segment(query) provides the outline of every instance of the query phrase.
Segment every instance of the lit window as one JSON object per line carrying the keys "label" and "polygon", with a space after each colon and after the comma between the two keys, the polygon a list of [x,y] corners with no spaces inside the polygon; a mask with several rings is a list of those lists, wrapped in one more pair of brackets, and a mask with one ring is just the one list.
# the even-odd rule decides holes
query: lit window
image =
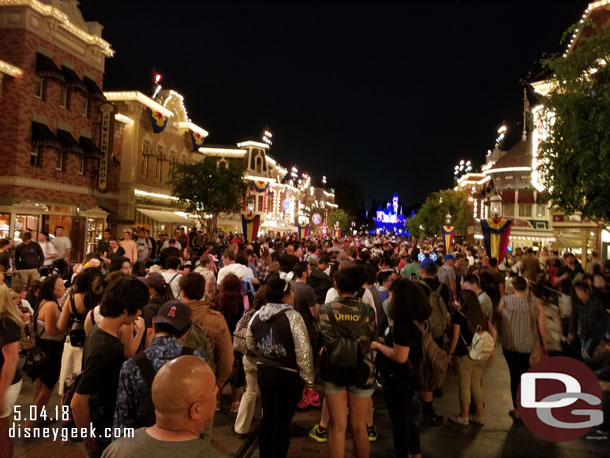
{"label": "lit window", "polygon": [[504,179],[507,180],[512,180],[513,178],[513,176],[505,176]]}
{"label": "lit window", "polygon": [[258,196],[258,210],[259,212],[263,212],[263,202],[264,196]]}
{"label": "lit window", "polygon": [[43,97],[43,93],[44,83],[42,78],[36,76],[35,81],[35,86],[34,93],[36,98],[42,99]]}
{"label": "lit window", "polygon": [[78,173],[81,175],[83,175],[85,170],[85,158],[82,154],[78,156],[79,158],[79,168]]}
{"label": "lit window", "polygon": [[530,204],[519,204],[519,217],[531,217],[532,213],[532,205]]}
{"label": "lit window", "polygon": [[30,165],[35,166],[39,166],[40,154],[40,146],[32,146],[30,156]]}
{"label": "lit window", "polygon": [[68,89],[63,86],[61,86],[60,93],[60,104],[59,102],[60,107],[65,108],[67,108],[68,96]]}
{"label": "lit window", "polygon": [[56,161],[55,165],[55,169],[58,171],[63,171],[64,159],[64,152],[62,151],[57,151]]}
{"label": "lit window", "polygon": [[514,216],[514,210],[515,204],[513,203],[504,203],[503,206],[503,215],[506,216]]}
{"label": "lit window", "polygon": [[87,97],[83,96],[82,98],[81,113],[83,116],[88,117],[89,101],[89,100]]}
{"label": "lit window", "polygon": [[546,208],[545,206],[541,204],[537,204],[536,207],[536,217],[543,218],[547,217],[546,216]]}

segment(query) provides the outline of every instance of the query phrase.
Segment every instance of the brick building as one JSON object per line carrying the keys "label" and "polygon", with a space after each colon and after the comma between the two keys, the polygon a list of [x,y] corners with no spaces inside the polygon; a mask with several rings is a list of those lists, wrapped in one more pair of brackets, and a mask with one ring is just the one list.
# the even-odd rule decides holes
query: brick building
{"label": "brick building", "polygon": [[[118,211],[118,159],[108,154],[112,143],[113,107],[106,102],[102,92],[105,59],[114,55],[110,44],[101,38],[102,27],[98,22],[85,22],[74,0],[0,0],[0,72],[5,73],[1,81],[0,106],[0,153],[3,163],[0,172],[0,236],[10,236],[18,240],[24,231],[32,232],[35,237],[40,230],[53,231],[56,225],[63,225],[73,242],[72,261],[78,261],[89,251],[105,226],[107,214]],[[20,72],[10,75],[10,68],[17,68]]]}

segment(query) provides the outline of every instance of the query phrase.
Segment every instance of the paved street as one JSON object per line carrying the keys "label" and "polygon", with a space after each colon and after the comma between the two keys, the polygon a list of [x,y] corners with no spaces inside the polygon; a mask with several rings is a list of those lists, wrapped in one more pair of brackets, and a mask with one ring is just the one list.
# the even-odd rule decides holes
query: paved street
{"label": "paved street", "polygon": [[[510,408],[510,395],[508,370],[499,346],[496,350],[496,356],[490,363],[484,379],[484,388],[486,399],[486,424],[482,427],[475,425],[465,427],[447,422],[438,428],[420,428],[423,456],[434,458],[458,457],[479,458],[493,457],[512,458],[539,456],[547,456],[557,458],[597,458],[610,457],[610,439],[592,433],[587,437],[567,443],[549,443],[534,436],[520,423],[516,423],[507,415]],[[241,440],[231,432],[234,417],[227,411],[216,413],[213,445],[230,456],[259,457],[255,440]],[[326,457],[326,446],[315,443],[307,437],[307,428],[318,421],[320,410],[310,410],[296,414],[292,427],[292,439],[289,458]],[[55,443],[49,440],[16,440],[15,458],[80,458],[84,457],[81,446],[70,443]],[[371,446],[371,457],[393,457],[391,426],[381,392],[375,394],[375,419],[379,432],[379,440]],[[450,369],[443,398],[434,400],[437,412],[446,417],[457,413],[457,378],[454,370]],[[28,403],[31,396],[31,386],[28,382],[24,387],[19,401],[23,407]],[[225,395],[223,407],[229,407],[228,391]],[[347,457],[351,457],[351,445],[348,441]],[[54,396],[53,403],[57,402],[60,397]]]}

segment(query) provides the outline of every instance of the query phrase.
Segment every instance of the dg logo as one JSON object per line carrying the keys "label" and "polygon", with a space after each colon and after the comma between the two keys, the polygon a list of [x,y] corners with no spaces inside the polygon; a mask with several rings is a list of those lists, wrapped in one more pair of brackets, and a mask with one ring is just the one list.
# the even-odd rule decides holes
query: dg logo
{"label": "dg logo", "polygon": [[543,360],[532,367],[522,376],[517,398],[519,412],[523,422],[532,433],[545,440],[556,442],[565,442],[577,439],[585,434],[593,427],[603,423],[602,400],[602,392],[600,382],[586,365],[574,359],[566,357],[552,357]]}

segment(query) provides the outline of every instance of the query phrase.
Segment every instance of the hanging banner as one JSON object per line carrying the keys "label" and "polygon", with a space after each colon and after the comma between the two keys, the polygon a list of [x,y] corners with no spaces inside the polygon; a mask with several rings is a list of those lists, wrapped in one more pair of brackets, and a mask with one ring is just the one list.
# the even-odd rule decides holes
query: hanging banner
{"label": "hanging banner", "polygon": [[260,215],[256,215],[252,213],[242,214],[242,227],[245,241],[250,242],[254,241],[257,237],[260,223]]}
{"label": "hanging banner", "polygon": [[191,134],[192,146],[193,147],[192,151],[196,152],[199,148],[203,146],[204,142],[204,138],[200,133],[190,130]]}
{"label": "hanging banner", "polygon": [[491,258],[496,258],[499,265],[504,258],[506,250],[508,245],[512,221],[504,218],[489,218],[480,220],[483,238],[484,246],[487,255]]}
{"label": "hanging banner", "polygon": [[445,247],[445,253],[448,254],[450,250],[451,244],[453,243],[453,239],[455,234],[455,227],[451,226],[444,225],[441,229],[442,237]]}
{"label": "hanging banner", "polygon": [[307,238],[309,235],[309,224],[306,222],[302,223],[297,223],[298,237],[300,239]]}
{"label": "hanging banner", "polygon": [[100,141],[99,146],[102,156],[99,161],[98,176],[98,190],[101,192],[107,192],[108,183],[108,179],[112,149],[114,120],[115,106],[111,103],[107,102],[100,105],[101,118]]}
{"label": "hanging banner", "polygon": [[269,187],[269,182],[263,181],[254,180],[252,181],[254,189],[257,193],[264,193]]}
{"label": "hanging banner", "polygon": [[339,225],[335,225],[333,228],[333,233],[336,238],[341,238],[341,229]]}
{"label": "hanging banner", "polygon": [[148,109],[151,120],[153,131],[155,133],[159,133],[163,131],[167,125],[168,117],[163,115],[160,111],[153,111],[150,109]]}

